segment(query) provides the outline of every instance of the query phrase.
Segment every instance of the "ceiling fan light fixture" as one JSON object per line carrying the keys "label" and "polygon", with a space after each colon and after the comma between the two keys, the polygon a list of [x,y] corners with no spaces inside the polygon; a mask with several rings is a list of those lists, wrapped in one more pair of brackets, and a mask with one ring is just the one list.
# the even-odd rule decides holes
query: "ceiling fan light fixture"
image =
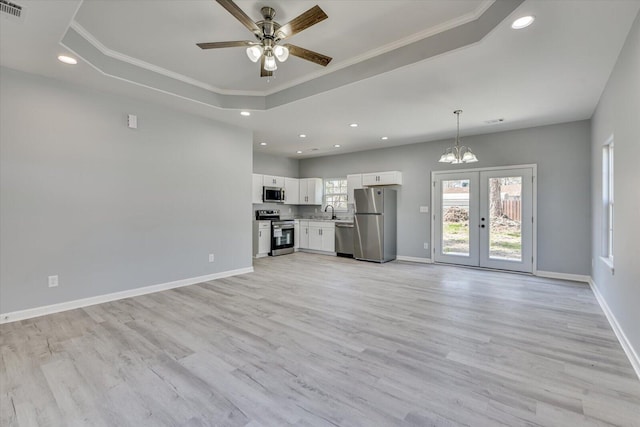
{"label": "ceiling fan light fixture", "polygon": [[267,71],[273,71],[277,70],[277,66],[276,61],[274,56],[270,55],[269,55],[265,57],[264,69]]}
{"label": "ceiling fan light fixture", "polygon": [[280,62],[284,62],[288,59],[289,55],[289,49],[284,46],[278,45],[274,47],[273,51],[275,56]]}
{"label": "ceiling fan light fixture", "polygon": [[262,46],[258,45],[254,45],[246,49],[247,56],[248,56],[251,61],[255,63],[256,62],[260,59],[263,53],[263,49]]}

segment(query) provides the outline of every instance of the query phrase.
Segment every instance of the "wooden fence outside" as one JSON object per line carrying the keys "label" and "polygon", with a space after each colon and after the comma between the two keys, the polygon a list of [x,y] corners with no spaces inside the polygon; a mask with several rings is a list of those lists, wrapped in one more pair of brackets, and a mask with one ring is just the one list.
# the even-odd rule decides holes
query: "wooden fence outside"
{"label": "wooden fence outside", "polygon": [[521,221],[521,200],[502,200],[502,206],[503,214],[512,220],[517,221]]}

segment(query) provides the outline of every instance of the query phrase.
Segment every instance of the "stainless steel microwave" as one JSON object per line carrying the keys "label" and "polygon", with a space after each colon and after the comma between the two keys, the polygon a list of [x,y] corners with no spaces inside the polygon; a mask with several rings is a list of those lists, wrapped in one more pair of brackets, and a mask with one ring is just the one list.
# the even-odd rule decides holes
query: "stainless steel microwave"
{"label": "stainless steel microwave", "polygon": [[284,189],[277,187],[271,187],[263,186],[263,203],[284,203],[285,199],[285,194]]}

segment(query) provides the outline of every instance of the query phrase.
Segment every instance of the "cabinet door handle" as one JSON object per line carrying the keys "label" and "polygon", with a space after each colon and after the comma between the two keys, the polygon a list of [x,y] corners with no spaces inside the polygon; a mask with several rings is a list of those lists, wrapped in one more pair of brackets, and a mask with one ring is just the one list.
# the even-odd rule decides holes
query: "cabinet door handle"
{"label": "cabinet door handle", "polygon": [[261,231],[259,231],[259,237],[261,237]]}

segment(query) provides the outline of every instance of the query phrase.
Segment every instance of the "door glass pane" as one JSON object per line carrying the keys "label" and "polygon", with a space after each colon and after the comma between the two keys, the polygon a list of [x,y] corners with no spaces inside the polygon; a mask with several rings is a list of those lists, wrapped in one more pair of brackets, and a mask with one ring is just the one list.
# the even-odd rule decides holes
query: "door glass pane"
{"label": "door glass pane", "polygon": [[467,179],[463,180],[442,180],[442,254],[451,255],[469,256],[469,187],[470,181]]}
{"label": "door glass pane", "polygon": [[522,177],[489,178],[489,258],[503,260],[522,261],[522,232],[521,228],[522,214],[522,202],[521,198],[522,188]]}

